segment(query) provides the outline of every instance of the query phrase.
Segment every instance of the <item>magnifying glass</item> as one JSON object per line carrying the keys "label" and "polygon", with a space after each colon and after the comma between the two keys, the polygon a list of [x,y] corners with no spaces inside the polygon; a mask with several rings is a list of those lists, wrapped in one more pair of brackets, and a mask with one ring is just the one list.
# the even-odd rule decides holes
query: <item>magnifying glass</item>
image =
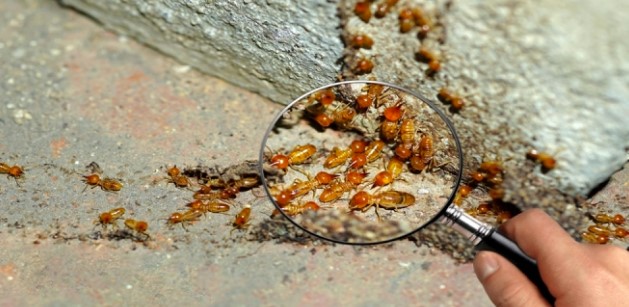
{"label": "magnifying glass", "polygon": [[275,118],[266,132],[260,151],[259,170],[265,190],[280,214],[305,231],[319,238],[345,244],[370,244],[385,243],[405,237],[436,221],[448,224],[471,240],[478,249],[492,250],[506,257],[533,281],[550,303],[555,301],[541,279],[535,260],[526,255],[515,243],[491,227],[460,210],[453,202],[460,184],[463,171],[463,155],[459,139],[451,122],[431,101],[414,92],[392,84],[374,81],[355,80],[339,82],[321,87],[304,94],[285,107]]}

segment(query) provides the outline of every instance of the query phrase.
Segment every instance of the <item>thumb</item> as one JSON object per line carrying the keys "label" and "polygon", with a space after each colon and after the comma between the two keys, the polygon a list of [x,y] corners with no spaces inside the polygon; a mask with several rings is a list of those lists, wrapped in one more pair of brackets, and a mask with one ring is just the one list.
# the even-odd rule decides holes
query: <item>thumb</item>
{"label": "thumb", "polygon": [[479,280],[482,284],[492,302],[498,306],[549,306],[548,303],[539,292],[536,286],[516,267],[510,262],[501,256],[495,253],[487,251],[481,251],[477,255],[474,261],[474,270]]}

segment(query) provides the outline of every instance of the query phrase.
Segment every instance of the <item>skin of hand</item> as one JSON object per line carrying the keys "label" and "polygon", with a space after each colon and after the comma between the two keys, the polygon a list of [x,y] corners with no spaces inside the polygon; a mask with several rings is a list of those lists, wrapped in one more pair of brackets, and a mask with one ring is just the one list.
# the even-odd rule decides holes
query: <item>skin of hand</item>
{"label": "skin of hand", "polygon": [[[556,299],[555,306],[623,306],[629,302],[629,252],[616,246],[606,245],[582,244],[575,241],[550,217],[541,210],[533,209],[521,213],[504,224],[501,228],[502,233],[516,242],[524,252],[537,261],[541,276],[549,290]],[[533,283],[510,262],[498,254],[487,251],[480,251],[474,261],[474,270],[492,302],[498,306],[549,306]]]}

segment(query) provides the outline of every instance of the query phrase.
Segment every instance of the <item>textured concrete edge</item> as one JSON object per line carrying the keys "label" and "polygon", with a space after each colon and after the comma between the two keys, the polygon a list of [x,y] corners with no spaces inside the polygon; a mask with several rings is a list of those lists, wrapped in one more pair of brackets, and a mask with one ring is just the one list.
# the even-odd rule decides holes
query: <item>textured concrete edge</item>
{"label": "textured concrete edge", "polygon": [[88,14],[109,29],[129,36],[206,73],[257,93],[281,103],[287,103],[300,94],[312,88],[334,81],[339,70],[338,63],[342,49],[338,27],[337,7],[336,2],[299,1],[295,3],[277,2],[258,3],[227,0],[215,1],[211,3],[193,3],[178,0],[146,3],[139,1],[58,0],[63,4]]}

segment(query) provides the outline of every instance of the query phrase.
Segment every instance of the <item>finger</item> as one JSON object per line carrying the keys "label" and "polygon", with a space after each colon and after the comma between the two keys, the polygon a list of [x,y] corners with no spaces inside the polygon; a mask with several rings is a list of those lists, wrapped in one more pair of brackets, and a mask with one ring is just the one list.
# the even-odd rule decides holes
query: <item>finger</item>
{"label": "finger", "polygon": [[493,303],[499,306],[548,306],[548,303],[539,292],[536,286],[516,267],[510,262],[501,256],[495,253],[487,251],[481,251],[477,255],[474,261],[474,270],[479,280]]}
{"label": "finger", "polygon": [[541,210],[537,209],[532,209],[524,212],[518,215],[506,223],[501,228],[501,232],[516,242],[525,253],[537,261],[540,274],[550,291],[554,294],[562,293],[573,286],[572,284],[575,279],[565,278],[565,276],[575,276],[574,268],[579,266],[584,260],[585,255],[583,248],[564,231],[558,223]]}

